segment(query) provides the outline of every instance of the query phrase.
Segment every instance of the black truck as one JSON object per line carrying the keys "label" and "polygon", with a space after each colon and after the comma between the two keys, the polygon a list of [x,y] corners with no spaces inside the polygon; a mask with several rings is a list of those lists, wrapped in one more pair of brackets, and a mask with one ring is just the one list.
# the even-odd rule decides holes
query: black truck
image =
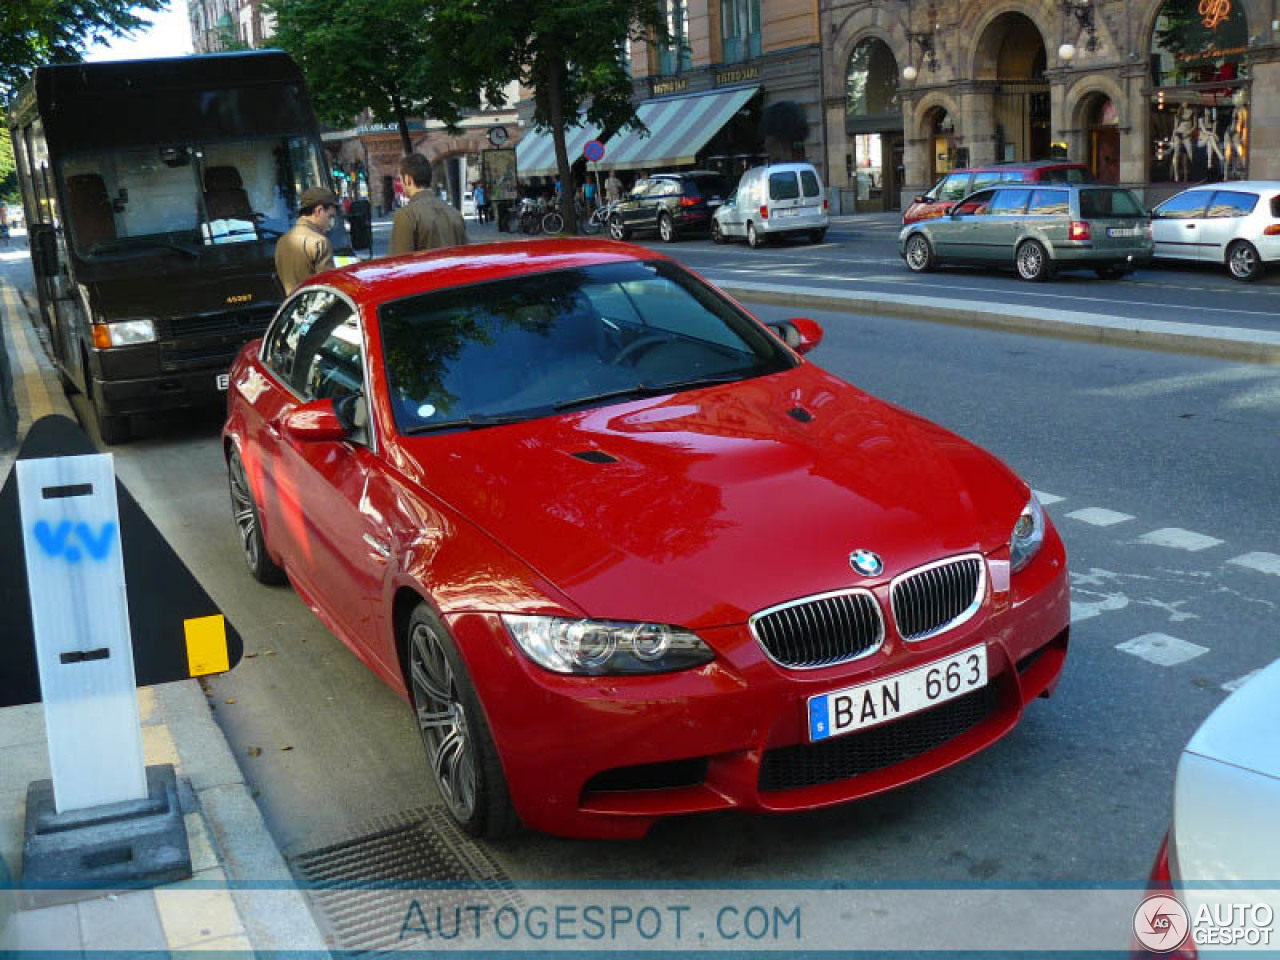
{"label": "black truck", "polygon": [[[223,402],[230,363],[242,344],[261,334],[283,297],[274,272],[274,242],[297,220],[299,196],[310,186],[332,186],[318,127],[300,70],[279,50],[125,62],[41,66],[17,96],[8,114],[28,225],[31,253],[41,309],[64,388],[88,394],[104,443],[128,440],[131,414]],[[330,238],[339,253],[351,253],[341,217]]]}

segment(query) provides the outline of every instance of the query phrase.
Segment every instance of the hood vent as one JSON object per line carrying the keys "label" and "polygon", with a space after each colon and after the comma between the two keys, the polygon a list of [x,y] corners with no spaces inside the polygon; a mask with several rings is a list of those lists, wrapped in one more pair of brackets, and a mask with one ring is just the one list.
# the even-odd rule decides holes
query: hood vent
{"label": "hood vent", "polygon": [[787,411],[788,415],[797,421],[803,423],[808,423],[814,419],[813,415],[805,409],[797,406]]}
{"label": "hood vent", "polygon": [[600,450],[587,450],[572,453],[571,456],[588,463],[597,464],[605,464],[616,463],[619,461],[612,456]]}

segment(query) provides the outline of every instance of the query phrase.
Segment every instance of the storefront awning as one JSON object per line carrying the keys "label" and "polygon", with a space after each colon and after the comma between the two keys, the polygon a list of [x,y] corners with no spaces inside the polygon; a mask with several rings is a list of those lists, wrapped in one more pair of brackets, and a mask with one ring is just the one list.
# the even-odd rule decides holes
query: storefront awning
{"label": "storefront awning", "polygon": [[[539,176],[552,176],[558,173],[552,132],[533,129],[525,135],[516,148],[518,174],[521,178]],[[584,117],[579,117],[580,125],[566,128],[565,134],[568,157],[571,164],[582,157],[583,147],[588,141],[599,137],[600,128],[587,122]]]}
{"label": "storefront awning", "polygon": [[760,89],[753,86],[641,102],[637,111],[639,118],[648,129],[647,133],[637,128],[629,128],[611,138],[606,145],[603,166],[619,170],[654,169],[696,162],[696,155]]}

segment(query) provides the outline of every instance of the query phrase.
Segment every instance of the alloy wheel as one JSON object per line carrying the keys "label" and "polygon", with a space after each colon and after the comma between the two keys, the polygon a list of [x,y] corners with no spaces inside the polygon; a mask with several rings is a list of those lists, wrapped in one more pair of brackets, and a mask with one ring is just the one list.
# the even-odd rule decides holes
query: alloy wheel
{"label": "alloy wheel", "polygon": [[410,635],[409,658],[412,697],[418,724],[434,779],[447,806],[458,821],[469,821],[475,816],[478,780],[474,745],[456,679],[437,632],[428,623],[415,622]]}
{"label": "alloy wheel", "polygon": [[229,470],[230,492],[232,503],[233,517],[245,556],[251,570],[256,570],[259,565],[259,541],[256,512],[242,462],[238,455],[232,457]]}
{"label": "alloy wheel", "polygon": [[1228,263],[1229,271],[1236,280],[1251,280],[1255,278],[1259,269],[1259,257],[1255,248],[1247,242],[1239,242],[1232,246],[1228,256]]}
{"label": "alloy wheel", "polygon": [[622,241],[626,239],[626,232],[619,217],[616,215],[609,220],[609,232],[612,239]]}
{"label": "alloy wheel", "polygon": [[1019,273],[1025,280],[1039,280],[1043,274],[1045,263],[1045,255],[1043,250],[1037,243],[1027,242],[1018,250],[1017,261]]}
{"label": "alloy wheel", "polygon": [[910,238],[907,244],[906,259],[911,270],[919,272],[924,270],[929,266],[930,254],[928,242],[924,237],[917,235]]}
{"label": "alloy wheel", "polygon": [[674,239],[674,227],[670,217],[664,214],[659,221],[659,235],[661,240],[666,243],[671,243]]}

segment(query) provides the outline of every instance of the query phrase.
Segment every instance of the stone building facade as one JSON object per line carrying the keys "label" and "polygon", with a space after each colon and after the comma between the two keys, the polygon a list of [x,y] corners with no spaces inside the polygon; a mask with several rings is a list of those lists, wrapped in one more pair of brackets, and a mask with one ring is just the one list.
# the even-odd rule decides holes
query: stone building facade
{"label": "stone building facade", "polygon": [[830,185],[861,209],[895,209],[957,166],[1064,157],[1088,165],[1099,179],[1136,188],[1152,203],[1191,182],[1237,178],[1280,179],[1280,17],[1276,0],[967,0],[937,4],[925,0],[819,0],[823,48],[822,93]]}

